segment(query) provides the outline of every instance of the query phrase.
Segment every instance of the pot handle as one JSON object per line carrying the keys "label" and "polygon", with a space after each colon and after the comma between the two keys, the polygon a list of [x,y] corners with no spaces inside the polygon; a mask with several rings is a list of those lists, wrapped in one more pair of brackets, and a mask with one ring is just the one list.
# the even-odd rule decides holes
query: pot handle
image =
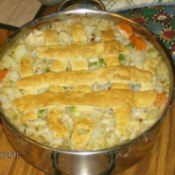
{"label": "pot handle", "polygon": [[52,152],[51,155],[50,160],[51,158],[52,175],[61,175],[61,172],[59,171],[57,161],[59,154],[55,152]]}
{"label": "pot handle", "polygon": [[[61,171],[59,169],[59,158],[60,154],[57,152],[52,152],[51,155],[51,161],[52,171],[52,175],[61,175],[66,173]],[[110,153],[107,153],[109,157],[109,165],[107,169],[103,172],[101,172],[98,174],[96,175],[111,175],[112,171],[113,172],[115,165],[115,164],[117,153],[112,152],[108,152]],[[80,172],[72,172],[73,174],[77,173],[76,174]],[[89,174],[88,172],[85,174],[90,175],[91,175],[91,173]]]}
{"label": "pot handle", "polygon": [[95,7],[99,10],[107,11],[106,10],[105,5],[103,4],[101,0],[64,0],[59,4],[58,11],[64,11],[67,7],[77,4],[89,4]]}
{"label": "pot handle", "polygon": [[115,159],[116,155],[112,152],[110,152],[108,153],[110,157],[110,161],[108,169],[104,172],[99,174],[100,175],[111,175],[115,166]]}

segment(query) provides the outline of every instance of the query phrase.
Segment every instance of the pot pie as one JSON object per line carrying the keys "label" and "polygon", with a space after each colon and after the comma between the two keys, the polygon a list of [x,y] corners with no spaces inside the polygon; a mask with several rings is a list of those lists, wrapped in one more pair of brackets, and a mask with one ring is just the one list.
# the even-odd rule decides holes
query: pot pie
{"label": "pot pie", "polygon": [[66,150],[93,150],[109,148],[125,143],[137,137],[153,126],[160,117],[168,101],[170,88],[170,81],[168,68],[158,49],[145,37],[140,34],[128,23],[121,21],[115,21],[99,18],[101,17],[80,17],[82,18],[70,19],[62,21],[56,20],[51,23],[42,24],[20,35],[15,41],[3,54],[0,61],[0,102],[2,111],[15,128],[28,137],[42,144],[55,148]]}

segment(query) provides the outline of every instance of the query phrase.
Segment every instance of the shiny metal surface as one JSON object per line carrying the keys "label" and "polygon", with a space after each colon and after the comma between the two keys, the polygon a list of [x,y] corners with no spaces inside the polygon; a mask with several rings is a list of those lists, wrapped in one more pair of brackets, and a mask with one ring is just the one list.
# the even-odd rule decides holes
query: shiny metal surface
{"label": "shiny metal surface", "polygon": [[135,139],[125,144],[115,147],[108,149],[93,151],[67,151],[50,148],[36,142],[28,138],[22,134],[17,131],[14,127],[7,119],[3,114],[2,119],[4,130],[9,141],[16,151],[28,162],[34,166],[47,173],[52,174],[56,173],[63,174],[80,175],[107,174],[120,172],[136,163],[138,161],[145,157],[154,145],[156,139],[154,138],[158,137],[162,122],[166,116],[172,105],[174,99],[175,89],[175,81],[174,77],[175,73],[173,63],[164,50],[161,45],[157,40],[155,36],[147,30],[138,24],[126,18],[116,14],[101,11],[80,9],[81,10],[75,10],[62,12],[51,15],[27,24],[28,25],[23,26],[20,32],[6,45],[7,49],[11,45],[16,38],[28,32],[39,25],[52,22],[56,20],[63,20],[73,18],[71,19],[81,16],[95,16],[108,19],[108,20],[123,21],[130,23],[134,29],[142,34],[156,46],[159,50],[165,59],[169,68],[171,81],[170,97],[166,107],[159,121],[147,131],[143,134]]}
{"label": "shiny metal surface", "polygon": [[67,9],[67,7],[71,7],[73,5],[78,4],[79,6],[82,5],[92,5],[91,8],[94,7],[98,10],[101,10],[106,11],[105,5],[103,4],[101,0],[87,0],[89,1],[85,0],[73,0],[75,1],[69,0],[64,0],[59,4],[58,11],[62,11]]}
{"label": "shiny metal surface", "polygon": [[[85,155],[76,155],[64,154],[60,154],[56,152],[53,152],[52,157],[53,162],[52,160],[54,174],[60,174],[64,172],[64,174],[78,174],[82,175],[93,174],[110,174],[113,168],[115,161],[114,163],[114,158],[112,153],[100,154],[94,154],[83,156]],[[65,163],[66,161],[71,162],[71,167],[69,164]],[[64,161],[64,165],[63,163]]]}
{"label": "shiny metal surface", "polygon": [[46,5],[57,5],[63,0],[37,0],[40,1],[41,4]]}

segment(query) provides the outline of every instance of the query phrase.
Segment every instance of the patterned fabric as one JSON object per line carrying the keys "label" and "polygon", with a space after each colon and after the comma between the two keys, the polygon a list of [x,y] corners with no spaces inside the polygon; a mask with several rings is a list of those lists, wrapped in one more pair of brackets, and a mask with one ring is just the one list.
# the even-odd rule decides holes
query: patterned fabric
{"label": "patterned fabric", "polygon": [[166,5],[171,4],[175,4],[175,0],[102,0],[105,5],[107,10],[112,11],[122,10],[127,9],[139,7],[151,6],[155,5],[159,5],[166,4]]}
{"label": "patterned fabric", "polygon": [[130,18],[146,27],[156,35],[163,44],[167,50],[168,50],[172,57],[175,62],[175,6],[171,5],[173,6],[154,6],[134,9],[126,10],[118,12],[120,14]]}

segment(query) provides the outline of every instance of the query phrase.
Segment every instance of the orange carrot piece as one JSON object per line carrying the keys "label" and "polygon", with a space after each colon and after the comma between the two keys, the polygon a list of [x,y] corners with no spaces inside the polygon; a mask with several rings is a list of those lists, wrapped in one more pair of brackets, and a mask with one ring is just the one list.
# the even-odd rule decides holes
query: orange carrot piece
{"label": "orange carrot piece", "polygon": [[158,107],[159,107],[164,104],[167,100],[167,97],[165,93],[159,93],[157,96],[154,104]]}
{"label": "orange carrot piece", "polygon": [[4,70],[0,70],[0,80],[3,80],[7,74],[8,73],[8,69],[2,69]]}
{"label": "orange carrot piece", "polygon": [[134,35],[130,36],[130,38],[131,42],[132,41],[136,48],[136,49],[142,51],[140,50],[145,50],[147,46],[145,41],[144,40],[141,36],[137,36]]}
{"label": "orange carrot piece", "polygon": [[132,26],[127,23],[123,22],[121,22],[117,25],[123,30],[126,31],[129,35],[133,35],[134,33]]}

